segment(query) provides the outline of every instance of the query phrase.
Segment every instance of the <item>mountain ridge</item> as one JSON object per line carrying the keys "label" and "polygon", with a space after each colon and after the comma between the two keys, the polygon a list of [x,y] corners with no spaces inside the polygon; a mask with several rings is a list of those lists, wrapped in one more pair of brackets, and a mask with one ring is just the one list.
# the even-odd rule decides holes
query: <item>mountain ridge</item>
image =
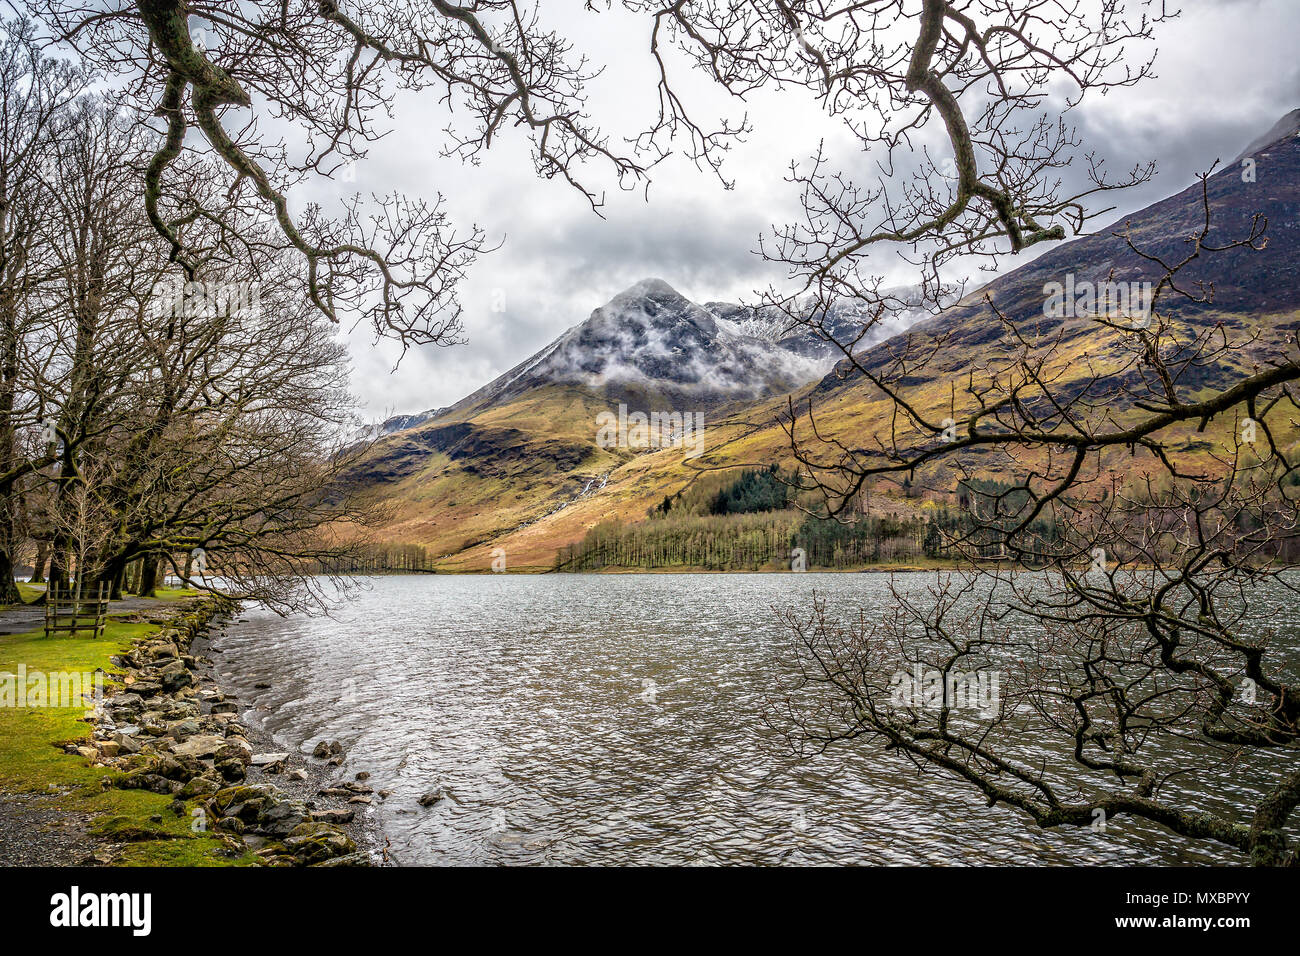
{"label": "mountain ridge", "polygon": [[[428,544],[448,569],[486,570],[492,547],[508,549],[512,567],[548,567],[559,546],[572,543],[600,520],[644,521],[648,506],[682,489],[706,470],[789,463],[788,439],[774,421],[785,408],[786,397],[817,400],[830,435],[860,448],[890,424],[888,409],[879,395],[842,365],[788,391],[758,389],[758,398],[714,396],[703,402],[708,422],[706,454],[692,465],[668,449],[602,448],[595,443],[595,417],[623,400],[646,410],[684,399],[691,383],[666,375],[647,384],[529,376],[564,347],[584,348],[622,339],[621,317],[646,331],[680,323],[683,341],[729,343],[736,324],[746,339],[765,343],[750,355],[767,354],[784,332],[766,316],[729,303],[693,303],[662,280],[647,280],[632,287],[493,383],[503,385],[492,395],[480,389],[431,420],[378,440],[365,482],[398,511],[386,533],[390,540]],[[867,367],[886,364],[908,340],[943,337],[945,352],[915,385],[922,400],[938,409],[950,391],[945,384],[961,380],[1004,332],[985,299],[991,299],[1026,333],[1060,334],[1065,363],[1105,362],[1115,339],[1091,320],[1056,321],[1044,315],[1044,285],[1071,271],[1081,279],[1140,279],[1149,272],[1113,233],[1129,223],[1135,243],[1169,255],[1179,250],[1200,208],[1199,182],[1091,234],[1062,244],[969,294],[940,316],[923,318],[861,353]],[[1258,210],[1269,216],[1272,237],[1267,251],[1212,257],[1198,270],[1215,285],[1215,302],[1203,306],[1179,305],[1186,321],[1261,328],[1260,346],[1241,357],[1243,361],[1268,360],[1272,343],[1300,322],[1300,144],[1282,122],[1283,137],[1252,147],[1259,177],[1247,183],[1238,164],[1219,171],[1208,182],[1217,235],[1236,235]],[[1196,386],[1214,386],[1234,368],[1197,369]],[[899,497],[890,507],[916,507]],[[603,372],[603,364],[592,362],[586,372]]]}

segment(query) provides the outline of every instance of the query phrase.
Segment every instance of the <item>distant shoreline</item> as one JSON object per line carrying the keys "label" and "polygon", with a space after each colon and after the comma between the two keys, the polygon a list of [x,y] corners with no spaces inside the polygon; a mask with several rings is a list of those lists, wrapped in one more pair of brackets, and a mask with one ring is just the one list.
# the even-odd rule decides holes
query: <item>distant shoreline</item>
{"label": "distant shoreline", "polygon": [[[862,573],[883,573],[952,570],[967,566],[954,561],[937,561],[927,564],[874,564],[842,568],[811,567],[801,572],[786,568],[718,569],[684,566],[645,568],[623,567],[607,567],[593,570],[571,571],[540,566],[515,567],[499,572],[489,570],[451,568],[417,572],[395,571],[355,572],[349,576],[360,577],[486,576],[587,575],[683,574],[750,574],[795,575],[813,573],[853,574]],[[989,562],[981,567],[993,567],[995,563]],[[1014,567],[1009,562],[1004,567]]]}

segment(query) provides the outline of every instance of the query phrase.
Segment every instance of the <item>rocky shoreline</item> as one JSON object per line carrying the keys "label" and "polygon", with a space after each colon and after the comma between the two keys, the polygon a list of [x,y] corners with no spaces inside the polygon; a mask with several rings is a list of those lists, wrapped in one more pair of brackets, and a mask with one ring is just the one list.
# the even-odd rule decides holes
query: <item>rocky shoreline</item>
{"label": "rocky shoreline", "polygon": [[343,748],[335,742],[317,742],[311,759],[300,753],[276,752],[268,735],[241,722],[241,702],[223,692],[215,679],[212,656],[222,653],[213,643],[212,630],[237,609],[231,602],[213,596],[175,608],[140,613],[136,619],[161,625],[161,630],[135,642],[129,651],[111,659],[121,674],[122,687],[95,707],[91,742],[67,745],[68,751],[121,772],[105,778],[105,785],[173,796],[167,812],[191,818],[191,830],[216,834],[233,858],[249,851],[266,866],[365,865],[384,862],[374,834],[356,811],[387,795],[375,793],[362,773],[345,780]]}
{"label": "rocky shoreline", "polygon": [[[246,779],[258,783],[270,784],[307,807],[315,821],[332,823],[343,828],[370,865],[387,865],[382,840],[367,811],[372,804],[387,798],[388,792],[371,788],[368,773],[347,774],[345,768],[347,761],[342,746],[332,741],[315,741],[310,755],[302,751],[280,750],[281,743],[255,721],[247,720],[241,723],[245,738],[257,754],[275,758],[267,762],[250,763]],[[234,610],[221,621],[198,636],[192,646],[200,665],[200,694],[209,687],[221,695],[215,661],[224,654],[219,640]],[[235,700],[223,695],[225,701]]]}

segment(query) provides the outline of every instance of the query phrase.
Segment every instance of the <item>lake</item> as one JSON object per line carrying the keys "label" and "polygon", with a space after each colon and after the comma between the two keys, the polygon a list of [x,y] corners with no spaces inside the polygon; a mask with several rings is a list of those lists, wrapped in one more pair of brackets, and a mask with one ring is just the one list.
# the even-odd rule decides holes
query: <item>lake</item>
{"label": "lake", "polygon": [[[1127,817],[1111,820],[1106,830],[1040,831],[1017,810],[987,808],[971,787],[936,773],[925,774],[865,741],[799,763],[762,724],[765,696],[779,684],[783,635],[771,608],[806,604],[815,588],[844,614],[884,606],[888,574],[800,574],[507,575],[379,577],[329,618],[282,617],[250,609],[217,640],[220,684],[252,710],[245,718],[272,733],[282,749],[308,751],[320,739],[339,739],[347,749],[347,774],[368,770],[372,787],[394,791],[369,810],[401,864],[1137,864],[1242,863],[1241,857],[1209,844],[1197,845]],[[896,574],[902,586],[924,587],[933,573]],[[429,809],[416,801],[435,786],[447,797]]]}

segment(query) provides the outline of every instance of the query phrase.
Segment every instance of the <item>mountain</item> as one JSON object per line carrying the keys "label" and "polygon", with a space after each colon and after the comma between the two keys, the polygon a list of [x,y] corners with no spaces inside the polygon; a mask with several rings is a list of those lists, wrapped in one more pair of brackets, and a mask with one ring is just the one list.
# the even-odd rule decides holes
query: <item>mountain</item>
{"label": "mountain", "polygon": [[[713,469],[789,462],[788,435],[775,423],[789,396],[817,403],[819,430],[853,448],[890,440],[891,407],[869,382],[836,360],[830,345],[801,328],[789,329],[771,313],[718,302],[693,303],[660,279],[647,279],[617,296],[535,355],[443,412],[378,439],[353,477],[392,505],[395,517],[385,533],[390,541],[428,545],[448,569],[485,570],[499,546],[513,569],[549,567],[558,547],[577,540],[601,520],[644,521],[647,508]],[[991,299],[1026,340],[1055,343],[1050,372],[1061,389],[1092,390],[1094,399],[1140,390],[1141,367],[1123,363],[1119,334],[1089,318],[1046,315],[1045,291],[1053,282],[1153,281],[1157,269],[1113,234],[1124,229],[1143,250],[1176,260],[1186,253],[1186,237],[1201,219],[1201,187],[1200,182],[1083,238],[1065,242],[971,294],[936,317],[910,308],[858,350],[865,366],[883,368],[904,350],[934,349],[938,358],[908,378],[909,398],[926,413],[946,409],[1009,341],[987,300]],[[1300,110],[1285,117],[1208,183],[1216,239],[1246,234],[1257,212],[1269,218],[1269,244],[1263,252],[1236,250],[1204,257],[1182,276],[1184,288],[1199,280],[1214,288],[1213,303],[1175,303],[1173,313],[1191,331],[1222,326],[1231,333],[1253,337],[1253,344],[1218,363],[1187,369],[1184,384],[1192,388],[1217,387],[1249,365],[1273,360],[1300,324]],[[699,411],[706,423],[703,454],[693,460],[672,447],[600,447],[596,419],[621,403],[633,410]],[[847,337],[863,318],[849,307],[834,317],[836,333]],[[1189,448],[1208,445],[1208,437],[1190,432],[1171,438]],[[917,507],[900,493],[889,507]],[[976,468],[996,469],[994,462],[975,459]],[[1255,160],[1251,175],[1243,168],[1243,159]]]}
{"label": "mountain", "polygon": [[[917,322],[906,334],[887,341],[863,355],[867,368],[882,369],[905,349],[922,352],[942,342],[941,356],[924,373],[940,387],[934,408],[952,402],[950,384],[969,375],[973,361],[982,361],[1003,343],[1004,331],[988,301],[1014,321],[1019,336],[1055,342],[1061,356],[1078,360],[1073,369],[1065,365],[1062,376],[1092,377],[1089,370],[1120,355],[1115,332],[1101,327],[1090,316],[1056,317],[1046,314],[1045,292],[1051,284],[1099,287],[1111,280],[1129,285],[1158,282],[1164,272],[1149,257],[1176,264],[1191,252],[1187,237],[1204,223],[1204,201],[1199,181],[1180,192],[1106,226],[1094,234],[1064,243],[969,295],[940,315]],[[1222,245],[1251,235],[1257,214],[1267,219],[1267,246],[1261,251],[1243,247],[1203,254],[1178,275],[1178,287],[1196,296],[1208,290],[1211,300],[1203,303],[1170,294],[1160,307],[1194,329],[1222,323],[1227,330],[1258,335],[1257,342],[1218,361],[1184,369],[1181,387],[1220,387],[1235,378],[1242,362],[1260,362],[1279,357],[1296,328],[1300,283],[1300,109],[1286,115],[1234,162],[1218,169],[1205,186],[1212,213],[1207,246]],[[1141,391],[1140,369],[1132,367],[1089,384],[1092,394]],[[841,368],[813,389],[821,398],[861,390],[862,381]],[[1255,163],[1249,171],[1241,164],[1248,158]],[[1139,254],[1119,234],[1126,233]]]}
{"label": "mountain", "polygon": [[1239,166],[1244,159],[1251,157],[1257,152],[1281,141],[1288,137],[1300,136],[1300,108],[1286,114],[1268,131],[1253,141],[1233,161],[1229,166]]}
{"label": "mountain", "polygon": [[[397,518],[388,531],[390,540],[431,545],[440,553],[457,552],[499,536],[503,529],[520,529],[605,489],[610,475],[644,450],[596,446],[597,417],[624,405],[635,411],[706,415],[712,420],[817,381],[832,368],[840,352],[804,326],[781,321],[774,312],[721,302],[694,303],[662,280],[650,278],[623,291],[527,360],[448,408],[389,419],[360,437],[373,443],[363,461],[350,472],[353,482],[373,489],[396,508]],[[842,338],[856,335],[863,317],[846,307],[828,318],[824,326]],[[896,328],[924,313],[919,307],[899,314]]]}
{"label": "mountain", "polygon": [[447,411],[446,407],[427,410],[423,412],[411,414],[401,414],[390,417],[376,424],[359,428],[351,438],[352,442],[369,441],[412,428],[431,420]]}
{"label": "mountain", "polygon": [[[725,404],[782,394],[823,376],[840,356],[831,344],[806,328],[767,311],[717,301],[701,305],[689,300],[662,279],[648,278],[625,290],[537,353],[449,408],[449,412],[471,412],[506,403],[537,388],[553,385],[582,386],[610,401],[664,408],[712,408]],[[851,337],[863,320],[847,308],[830,317],[826,327],[838,337]],[[908,321],[920,314],[919,310],[899,320]]]}

